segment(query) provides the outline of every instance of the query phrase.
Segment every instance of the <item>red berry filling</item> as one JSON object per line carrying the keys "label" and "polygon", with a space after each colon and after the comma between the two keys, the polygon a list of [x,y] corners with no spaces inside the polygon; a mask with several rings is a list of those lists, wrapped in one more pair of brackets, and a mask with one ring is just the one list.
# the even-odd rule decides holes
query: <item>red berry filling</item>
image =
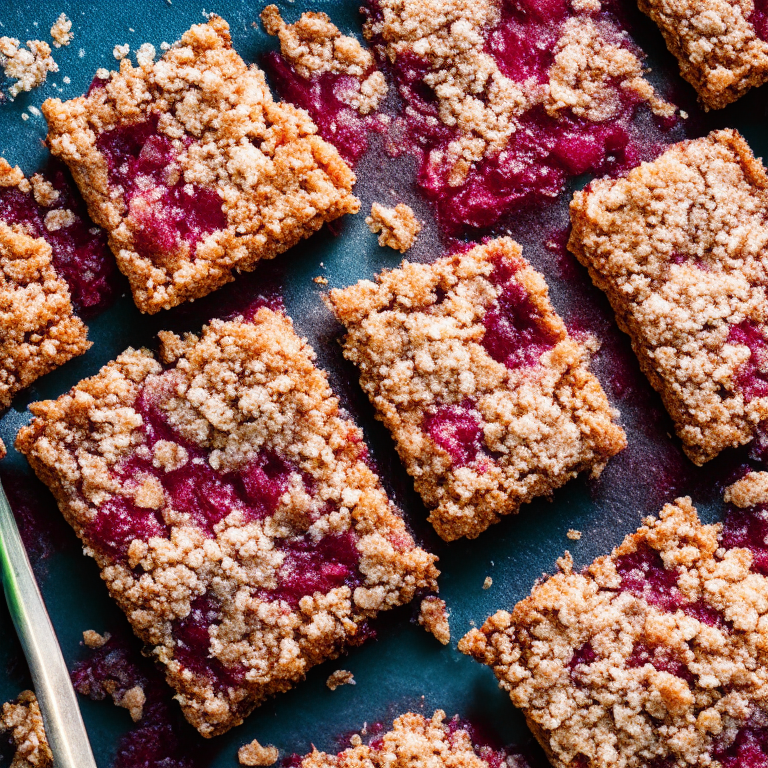
{"label": "red berry filling", "polygon": [[621,578],[621,590],[629,592],[663,611],[673,612],[683,607],[687,602],[677,586],[678,575],[677,570],[667,570],[659,553],[647,544],[641,544],[635,552],[621,556],[615,562],[616,569]]}
{"label": "red berry filling", "polygon": [[511,369],[535,365],[539,360],[542,354],[552,348],[559,340],[559,336],[546,325],[540,312],[533,303],[524,287],[514,280],[515,265],[510,262],[503,261],[498,263],[491,278],[492,282],[501,287],[501,292],[494,304],[486,311],[483,321],[486,330],[482,343],[489,355],[498,362],[502,363]]}
{"label": "red berry filling", "polygon": [[441,406],[432,414],[426,416],[424,423],[424,428],[434,442],[449,454],[455,466],[464,466],[474,461],[478,453],[483,451],[483,422],[480,414],[472,402],[468,401],[461,405]]}
{"label": "red berry filling", "polygon": [[569,668],[572,669],[580,665],[590,665],[597,659],[597,655],[589,641],[575,650],[569,663]]}
{"label": "red berry filling", "polygon": [[726,746],[722,744],[716,746],[713,752],[713,757],[720,762],[723,768],[766,768],[768,764],[768,717],[765,713],[757,712],[737,732],[733,740]]}
{"label": "red berry filling", "polygon": [[750,509],[741,509],[733,506],[728,509],[721,534],[721,545],[729,549],[734,548],[746,548],[752,552],[752,570],[768,577],[768,511],[765,506],[761,505]]}
{"label": "red berry filling", "polygon": [[675,657],[669,649],[663,646],[651,646],[639,640],[634,645],[631,655],[627,660],[627,666],[631,668],[638,668],[650,663],[656,670],[666,672],[683,679],[690,684],[695,679],[684,663]]}
{"label": "red berry filling", "polygon": [[[345,160],[354,166],[368,148],[368,132],[373,131],[381,132],[385,127],[380,119],[373,115],[362,116],[339,97],[345,92],[355,88],[358,84],[354,78],[348,75],[328,72],[306,78],[298,74],[282,55],[271,51],[265,58],[265,66],[282,98],[307,111],[324,139],[333,144]],[[366,72],[364,78],[371,73]]]}
{"label": "red berry filling", "polygon": [[728,339],[729,343],[744,345],[749,348],[751,356],[741,367],[737,374],[737,383],[747,401],[760,397],[768,396],[768,343],[761,327],[749,319],[737,325],[731,327]]}
{"label": "red berry filling", "polygon": [[754,9],[750,20],[754,27],[757,35],[762,40],[768,42],[768,0],[754,0]]}
{"label": "red berry filling", "polygon": [[[226,227],[226,217],[223,211],[221,199],[215,190],[195,184],[185,183],[177,162],[179,152],[169,138],[158,131],[159,114],[152,113],[146,120],[118,127],[101,133],[96,144],[106,160],[111,183],[121,187],[132,225],[134,246],[140,255],[155,260],[177,252],[185,242],[189,247],[190,257],[194,257],[198,243],[211,233]],[[192,143],[191,137],[186,137],[185,145]]]}
{"label": "red berry filling", "polygon": [[[62,164],[57,161],[52,161],[44,177],[58,193],[58,198],[46,207],[39,205],[31,192],[24,193],[16,187],[0,187],[0,219],[10,225],[21,224],[33,237],[42,237],[51,246],[53,266],[59,275],[68,285],[74,310],[83,317],[92,316],[107,307],[117,295],[117,271],[103,231],[92,223]],[[51,231],[45,226],[46,213],[57,210],[69,210],[75,215],[71,224]]]}

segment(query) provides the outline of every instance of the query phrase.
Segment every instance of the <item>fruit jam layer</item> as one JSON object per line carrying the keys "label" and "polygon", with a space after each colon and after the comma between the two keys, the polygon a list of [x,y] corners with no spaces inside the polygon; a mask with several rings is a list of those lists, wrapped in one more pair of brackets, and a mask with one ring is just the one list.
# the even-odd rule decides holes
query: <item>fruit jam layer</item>
{"label": "fruit jam layer", "polygon": [[[83,317],[93,316],[111,304],[119,291],[119,278],[114,259],[107,244],[106,234],[90,221],[84,205],[62,164],[53,160],[43,176],[58,193],[58,198],[45,208],[37,203],[32,192],[25,193],[16,187],[0,187],[0,219],[10,225],[21,224],[33,237],[42,237],[51,246],[53,265],[57,272],[67,283],[75,312]],[[45,224],[46,215],[56,210],[71,211],[74,217],[68,225],[50,231]]]}
{"label": "fruit jam layer", "polygon": [[[308,78],[301,76],[285,59],[280,53],[272,51],[265,57],[264,66],[282,99],[306,110],[316,125],[320,136],[335,146],[343,158],[353,167],[367,150],[369,142],[369,132],[382,132],[386,128],[379,115],[361,115],[340,98],[344,93],[359,87],[358,80],[348,75],[328,72]],[[370,73],[365,72],[363,79]]]}
{"label": "fruit jam layer", "polygon": [[729,344],[738,344],[747,346],[751,352],[750,357],[741,367],[737,374],[737,383],[747,401],[760,397],[768,396],[768,343],[761,327],[748,319],[739,324],[731,327],[728,339]]}
{"label": "fruit jam layer", "polygon": [[[617,175],[658,154],[661,148],[644,131],[635,127],[633,120],[640,98],[616,84],[615,95],[619,109],[613,118],[596,123],[565,112],[559,117],[549,116],[542,106],[532,108],[518,119],[519,125],[503,151],[476,162],[461,183],[451,187],[449,180],[452,170],[444,160],[448,146],[460,133],[440,120],[436,95],[423,80],[432,67],[426,59],[407,51],[385,69],[395,81],[404,104],[404,133],[395,144],[401,149],[406,148],[419,158],[417,184],[434,204],[440,224],[448,234],[457,235],[469,228],[487,228],[507,214],[556,198],[564,189],[567,178],[585,173]],[[531,82],[546,83],[563,23],[575,15],[565,0],[506,0],[499,25],[487,33],[485,51],[493,56],[502,73],[517,83]],[[612,40],[642,56],[622,35],[614,16],[605,10],[593,17],[599,23],[610,24],[615,33]],[[666,131],[678,122],[675,118],[657,119],[659,130]],[[381,15],[375,1],[371,1],[368,13],[374,20]],[[393,122],[403,130],[403,120]]]}
{"label": "fruit jam layer", "polygon": [[[96,144],[106,160],[111,184],[122,188],[132,226],[135,250],[143,257],[158,261],[168,254],[176,254],[186,243],[192,259],[199,243],[213,232],[225,228],[227,223],[221,200],[216,190],[184,182],[178,163],[179,152],[170,139],[158,131],[159,114],[153,113],[146,120],[114,128],[99,135]],[[186,137],[185,145],[191,144],[191,137]]]}
{"label": "fruit jam layer", "polygon": [[768,508],[765,504],[754,507],[745,509],[734,506],[728,508],[724,522],[721,537],[722,546],[729,548],[745,548],[751,551],[753,557],[751,569],[755,572],[768,577]]}
{"label": "fruit jam layer", "polygon": [[754,0],[754,9],[750,20],[755,28],[757,36],[764,41],[768,42],[768,0]]}
{"label": "fruit jam layer", "polygon": [[716,746],[713,752],[713,757],[720,762],[722,768],[765,768],[768,764],[768,714],[757,711],[737,732],[733,740],[726,744],[722,742]]}

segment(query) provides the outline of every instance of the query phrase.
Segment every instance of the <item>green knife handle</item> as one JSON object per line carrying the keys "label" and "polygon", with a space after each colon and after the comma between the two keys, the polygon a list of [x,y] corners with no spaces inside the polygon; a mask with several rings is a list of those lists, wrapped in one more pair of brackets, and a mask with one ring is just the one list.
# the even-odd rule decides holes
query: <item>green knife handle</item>
{"label": "green knife handle", "polygon": [[52,625],[46,609],[5,493],[0,483],[0,569],[9,610],[28,663],[44,722],[46,733],[54,758],[55,768],[97,768],[72,684]]}

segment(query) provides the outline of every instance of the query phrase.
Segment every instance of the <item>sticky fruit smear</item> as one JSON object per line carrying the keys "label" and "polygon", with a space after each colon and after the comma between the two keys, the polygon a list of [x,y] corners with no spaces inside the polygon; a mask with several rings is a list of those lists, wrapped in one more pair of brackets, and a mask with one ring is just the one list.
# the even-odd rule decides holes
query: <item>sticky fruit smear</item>
{"label": "sticky fruit smear", "polygon": [[[37,202],[32,191],[24,192],[14,186],[6,187],[0,186],[0,219],[10,225],[21,225],[32,237],[42,237],[51,246],[53,265],[60,277],[67,283],[75,312],[83,318],[92,317],[107,308],[120,292],[121,281],[113,256],[108,246],[106,233],[92,222],[88,216],[84,203],[77,192],[67,170],[59,160],[52,160],[42,176],[58,194],[47,206]],[[56,223],[57,211],[68,212]]]}
{"label": "sticky fruit smear", "polygon": [[[212,233],[226,227],[226,217],[223,211],[222,201],[216,190],[196,184],[186,184],[178,162],[182,149],[158,129],[159,115],[152,112],[145,120],[119,126],[98,135],[97,145],[106,160],[111,185],[122,187],[136,253],[155,262],[162,262],[186,251],[193,260],[199,243]],[[193,142],[190,136],[180,143],[186,147]]]}
{"label": "sticky fruit smear", "polygon": [[755,29],[757,36],[763,41],[768,42],[768,0],[754,0],[754,9],[750,20]]}

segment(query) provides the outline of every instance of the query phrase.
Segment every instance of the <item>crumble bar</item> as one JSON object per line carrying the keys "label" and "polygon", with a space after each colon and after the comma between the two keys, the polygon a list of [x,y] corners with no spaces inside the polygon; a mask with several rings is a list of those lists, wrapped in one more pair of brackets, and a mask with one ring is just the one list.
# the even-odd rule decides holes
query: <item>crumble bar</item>
{"label": "crumble bar", "polygon": [[[460,640],[459,649],[491,667],[557,768],[625,768],[703,766],[722,768],[761,764],[768,756],[768,577],[765,537],[748,539],[749,524],[766,525],[764,512],[750,521],[729,514],[724,524],[702,525],[688,497],[665,506],[657,519],[651,518],[607,557],[599,558],[581,573],[572,573],[569,561],[563,562],[564,571],[535,586],[530,596],[516,605],[512,612],[500,611]],[[761,501],[768,501],[764,483]]]}
{"label": "crumble bar", "polygon": [[757,87],[768,81],[768,24],[762,39],[755,24],[756,6],[761,1],[730,2],[726,0],[638,0],[639,7],[659,26],[668,48],[678,59],[682,76],[696,89],[705,108],[720,109],[739,98],[752,87]]}
{"label": "crumble bar", "polygon": [[768,310],[764,287],[768,274],[768,174],[738,133],[727,129],[696,140],[675,144],[656,160],[632,170],[626,178],[594,181],[571,202],[572,232],[568,246],[610,300],[620,328],[629,335],[643,371],[661,396],[689,457],[700,466],[725,448],[746,443],[756,435],[759,423],[768,416],[768,343],[765,332]]}
{"label": "crumble bar", "polygon": [[522,258],[520,246],[506,237],[427,265],[404,262],[401,268],[378,275],[376,284],[366,280],[344,290],[330,291],[328,305],[348,330],[343,342],[345,356],[359,367],[361,384],[392,435],[399,454],[431,514],[429,520],[443,539],[474,538],[494,522],[537,496],[548,494],[585,469],[598,474],[608,460],[626,445],[624,431],[613,423],[614,413],[597,379],[587,370],[587,350],[568,334],[564,324],[551,306],[545,280]]}
{"label": "crumble bar", "polygon": [[476,743],[477,738],[472,727],[464,723],[457,717],[447,721],[445,712],[437,709],[431,718],[410,711],[395,719],[391,730],[377,736],[368,744],[363,743],[360,735],[355,734],[351,739],[352,746],[336,755],[314,750],[297,763],[297,768],[402,768],[427,768],[438,765],[444,765],[453,768],[490,768],[502,766],[509,768],[527,768],[528,764],[523,756],[506,749],[495,749],[488,745]]}
{"label": "crumble bar", "polygon": [[395,208],[386,207],[375,201],[371,208],[371,214],[364,220],[372,233],[379,233],[378,244],[383,247],[388,246],[403,253],[413,246],[422,227],[411,208],[403,203],[398,204]]}
{"label": "crumble bar", "polygon": [[40,710],[35,694],[31,691],[23,691],[15,702],[5,703],[0,711],[0,734],[9,730],[15,753],[9,768],[53,768],[53,756],[48,743]]}
{"label": "crumble bar", "polygon": [[87,95],[65,102],[51,98],[42,105],[49,126],[48,143],[52,152],[68,163],[94,220],[107,231],[120,269],[129,279],[135,302],[143,312],[154,313],[207,294],[233,279],[235,271],[252,270],[260,259],[275,257],[334,218],[358,210],[359,202],[350,191],[356,178],[332,146],[316,135],[316,128],[305,112],[273,101],[261,70],[247,66],[231,46],[228,24],[214,15],[207,24],[195,25],[156,62],[148,59],[135,68],[127,58],[106,80],[97,77]]}
{"label": "crumble bar", "polygon": [[52,265],[51,247],[43,240],[32,238],[0,221],[0,409],[8,408],[15,394],[40,377],[88,350],[92,344],[87,339],[87,327],[73,313],[69,292],[66,283],[58,277]]}
{"label": "crumble bar", "polygon": [[368,623],[377,613],[410,601],[418,591],[436,589],[435,557],[416,547],[399,513],[368,464],[361,431],[341,414],[323,373],[314,366],[314,353],[283,314],[261,307],[250,321],[214,321],[198,336],[161,333],[160,363],[149,352],[130,349],[59,399],[29,406],[36,418],[19,432],[16,444],[57,498],[60,508],[99,565],[110,592],[165,673],[188,720],[206,737],[226,732],[271,694],[290,689],[314,664],[339,655],[347,645],[363,642],[370,633]]}

